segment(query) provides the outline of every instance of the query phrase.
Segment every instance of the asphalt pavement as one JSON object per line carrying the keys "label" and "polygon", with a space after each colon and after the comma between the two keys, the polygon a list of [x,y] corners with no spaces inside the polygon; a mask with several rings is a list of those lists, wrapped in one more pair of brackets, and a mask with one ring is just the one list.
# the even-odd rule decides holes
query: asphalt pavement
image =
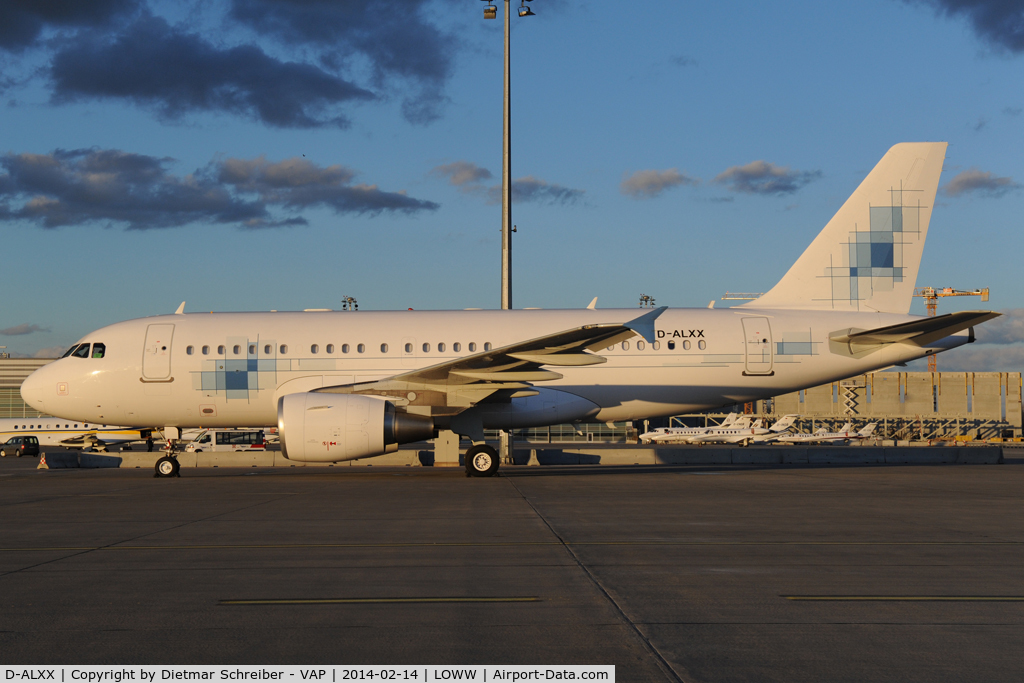
{"label": "asphalt pavement", "polygon": [[145,469],[40,470],[33,459],[0,459],[0,662],[64,664],[614,664],[621,681],[1024,681],[1024,524],[1021,513],[1024,460],[984,466],[504,467],[500,478],[468,479],[460,470],[424,467],[319,469],[192,469],[177,479],[156,479]]}

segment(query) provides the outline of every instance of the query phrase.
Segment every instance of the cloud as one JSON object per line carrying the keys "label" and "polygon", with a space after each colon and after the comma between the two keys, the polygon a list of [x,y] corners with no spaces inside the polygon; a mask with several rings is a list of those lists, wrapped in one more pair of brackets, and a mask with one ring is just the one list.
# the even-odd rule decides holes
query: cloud
{"label": "cloud", "polygon": [[449,164],[436,166],[430,171],[430,175],[447,178],[451,185],[457,187],[464,192],[476,192],[482,189],[481,181],[492,179],[492,173],[488,170],[466,161],[456,161]]}
{"label": "cloud", "polygon": [[96,28],[109,24],[116,18],[134,13],[138,6],[138,0],[4,0],[0,5],[0,49],[17,52],[35,44],[47,27],[62,29]]}
{"label": "cloud", "polygon": [[677,168],[672,168],[661,171],[655,170],[646,170],[638,171],[624,178],[620,184],[620,192],[635,199],[646,199],[656,197],[666,190],[678,186],[699,184],[699,180],[679,172]]}
{"label": "cloud", "polygon": [[952,197],[960,196],[966,194],[976,194],[991,197],[999,197],[1012,190],[1019,189],[1021,185],[1014,182],[1012,178],[1006,177],[993,177],[992,172],[983,172],[976,168],[973,168],[962,172],[951,179],[943,188],[943,194]]}
{"label": "cloud", "polygon": [[728,186],[730,190],[741,193],[771,195],[793,194],[810,182],[823,176],[820,171],[811,171],[803,172],[791,170],[787,167],[782,167],[759,159],[743,166],[734,166],[727,169],[716,177],[713,182]]}
{"label": "cloud", "polygon": [[439,208],[435,203],[410,197],[403,192],[383,192],[374,185],[353,184],[356,172],[341,166],[320,167],[300,157],[272,163],[264,158],[217,160],[190,174],[178,177],[165,170],[172,160],[114,150],[86,149],[82,150],[57,150],[49,154],[6,154],[0,160],[0,212],[0,220],[27,220],[49,228],[100,222],[136,230],[176,227],[198,222],[227,224],[250,229],[306,225],[306,219],[300,216],[276,217],[270,209],[299,210],[324,206],[339,214],[377,214],[384,211],[414,212]]}
{"label": "cloud", "polygon": [[[532,176],[526,176],[512,181],[511,193],[513,202],[519,202],[523,203],[532,202],[554,204],[572,204],[583,198],[585,190],[569,188],[556,184],[550,183]],[[489,203],[496,204],[501,203],[501,185],[495,185],[487,189]]]}
{"label": "cloud", "polygon": [[988,126],[988,121],[985,117],[980,117],[976,123],[973,127],[974,132],[979,132],[984,129]]}
{"label": "cloud", "polygon": [[11,336],[18,336],[31,334],[35,332],[47,332],[51,331],[36,324],[31,324],[25,323],[17,326],[4,329],[0,329],[0,335]]}
{"label": "cloud", "polygon": [[696,59],[686,55],[678,55],[670,57],[669,61],[674,65],[680,67],[698,66],[700,64]]}
{"label": "cloud", "polygon": [[[1019,372],[1024,366],[1024,308],[1000,310],[1003,315],[975,327],[976,342],[943,353],[939,356],[938,365],[942,371],[964,371]],[[917,362],[924,370],[924,360]]]}
{"label": "cloud", "polygon": [[444,102],[443,88],[453,69],[453,59],[459,43],[455,36],[444,32],[427,20],[431,0],[376,0],[360,2],[339,2],[332,0],[231,0],[230,17],[263,35],[273,37],[286,44],[297,46],[315,46],[325,51],[327,60],[347,61],[358,55],[369,60],[372,82],[380,88],[393,78],[412,85],[412,92],[403,99],[402,109],[404,117],[412,123],[427,123],[439,117]]}
{"label": "cloud", "polygon": [[1024,343],[1024,308],[1000,310],[1003,315],[976,327],[976,344],[996,344],[1003,345],[1007,344]]}
{"label": "cloud", "polygon": [[938,14],[954,17],[963,17],[968,19],[977,37],[994,47],[1008,50],[1017,53],[1024,51],[1024,8],[1019,0],[904,0],[920,4],[926,4],[934,8]]}
{"label": "cloud", "polygon": [[1003,108],[1002,112],[1009,116],[1015,117],[1020,115],[1024,110],[1020,107],[1012,107],[1008,106]]}
{"label": "cloud", "polygon": [[52,101],[58,103],[82,100],[118,98],[155,108],[161,116],[175,120],[192,111],[217,111],[251,117],[271,126],[284,128],[347,127],[350,121],[338,111],[338,106],[374,99],[372,93],[310,64],[281,61],[269,56],[258,47],[248,46],[219,49],[197,35],[172,27],[160,17],[144,17],[113,40],[101,41],[79,39],[59,51],[53,58],[50,73],[53,85]]}

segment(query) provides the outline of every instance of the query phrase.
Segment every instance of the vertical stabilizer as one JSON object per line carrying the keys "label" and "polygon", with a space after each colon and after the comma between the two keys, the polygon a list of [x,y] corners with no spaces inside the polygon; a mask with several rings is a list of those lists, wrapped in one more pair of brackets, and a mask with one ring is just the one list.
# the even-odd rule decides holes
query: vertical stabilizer
{"label": "vertical stabilizer", "polygon": [[947,143],[900,143],[890,149],[776,286],[758,299],[742,305],[751,308],[780,308],[905,313],[909,311],[945,154]]}

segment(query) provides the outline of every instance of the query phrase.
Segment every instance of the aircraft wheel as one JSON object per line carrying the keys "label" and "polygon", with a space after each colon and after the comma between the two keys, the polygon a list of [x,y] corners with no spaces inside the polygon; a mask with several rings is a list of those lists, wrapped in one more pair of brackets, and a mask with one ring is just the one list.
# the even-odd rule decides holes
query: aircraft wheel
{"label": "aircraft wheel", "polygon": [[468,449],[465,455],[465,465],[468,476],[477,477],[489,477],[494,475],[497,471],[499,467],[499,460],[498,455],[495,449],[486,445],[477,445]]}
{"label": "aircraft wheel", "polygon": [[169,456],[165,456],[159,459],[158,459],[155,465],[155,477],[173,477],[178,476],[180,466],[176,459]]}

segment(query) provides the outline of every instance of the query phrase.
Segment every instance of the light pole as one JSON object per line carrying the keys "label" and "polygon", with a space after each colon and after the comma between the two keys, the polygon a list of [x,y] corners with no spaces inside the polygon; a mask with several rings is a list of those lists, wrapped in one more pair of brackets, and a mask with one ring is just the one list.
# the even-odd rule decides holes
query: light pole
{"label": "light pole", "polygon": [[[502,214],[501,309],[506,310],[512,308],[512,250],[511,235],[514,230],[511,220],[512,199],[511,194],[511,116],[510,93],[510,32],[511,0],[504,0],[504,79],[503,124],[502,187]],[[497,7],[489,3],[484,10],[484,19],[495,19],[497,14]],[[533,0],[521,0],[521,5],[518,12],[520,17],[535,15],[525,3]]]}
{"label": "light pole", "polygon": [[[512,247],[511,236],[514,229],[511,219],[512,202],[511,191],[511,116],[510,93],[510,30],[511,0],[504,0],[504,81],[503,128],[502,185],[501,270],[501,309],[507,310],[512,308]],[[512,455],[511,432],[502,430],[500,434],[500,457],[502,462],[510,463]],[[484,11],[484,19],[495,19],[497,14],[497,7],[488,1]],[[518,12],[520,17],[534,16],[534,12],[525,4],[533,0],[521,0],[521,5]]]}

